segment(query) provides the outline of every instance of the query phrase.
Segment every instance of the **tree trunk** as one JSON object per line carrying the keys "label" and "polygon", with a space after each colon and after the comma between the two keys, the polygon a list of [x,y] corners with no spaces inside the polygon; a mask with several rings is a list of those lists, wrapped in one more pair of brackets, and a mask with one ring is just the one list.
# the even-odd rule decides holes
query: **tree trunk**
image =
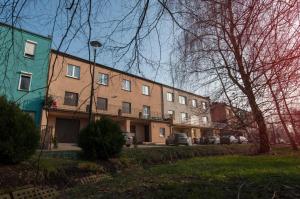
{"label": "tree trunk", "polygon": [[259,153],[268,153],[270,150],[269,138],[268,137],[267,130],[264,117],[256,102],[255,97],[253,92],[250,88],[246,86],[245,89],[245,93],[247,96],[254,118],[258,126],[259,135],[260,141],[260,146]]}
{"label": "tree trunk", "polygon": [[282,87],[281,83],[277,74],[276,73],[276,77],[279,87],[281,94],[282,92],[283,100],[284,104],[287,112],[290,119],[295,136],[295,141],[297,145],[297,141],[299,145],[300,143],[299,136],[300,134],[296,126],[295,121],[291,113],[287,103],[283,88]]}
{"label": "tree trunk", "polygon": [[[294,139],[290,133],[285,122],[283,117],[281,113],[280,107],[278,101],[270,83],[267,83],[271,93],[273,100],[275,104],[276,110],[283,127],[285,132],[289,139],[292,147],[294,150],[298,150],[297,144],[296,143]],[[265,74],[263,75],[267,78]]]}

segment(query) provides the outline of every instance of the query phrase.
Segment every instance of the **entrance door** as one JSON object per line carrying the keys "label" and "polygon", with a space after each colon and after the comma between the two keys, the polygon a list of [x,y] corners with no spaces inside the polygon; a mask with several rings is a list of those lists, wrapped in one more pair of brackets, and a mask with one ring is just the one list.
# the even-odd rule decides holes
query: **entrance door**
{"label": "entrance door", "polygon": [[144,128],[144,138],[145,142],[150,142],[150,136],[149,125],[145,125]]}
{"label": "entrance door", "polygon": [[55,132],[57,137],[57,141],[61,143],[76,143],[77,141],[78,136],[80,128],[80,121],[77,119],[66,119],[58,118],[56,119]]}

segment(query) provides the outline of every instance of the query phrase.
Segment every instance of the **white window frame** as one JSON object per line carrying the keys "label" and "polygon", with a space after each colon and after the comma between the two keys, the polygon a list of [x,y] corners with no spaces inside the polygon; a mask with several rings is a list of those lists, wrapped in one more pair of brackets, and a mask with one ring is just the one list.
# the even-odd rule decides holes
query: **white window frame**
{"label": "white window frame", "polygon": [[[188,97],[184,96],[179,95],[178,98],[179,105],[180,104],[186,105],[187,103],[187,98]],[[184,101],[181,100],[184,99]]]}
{"label": "white window frame", "polygon": [[[165,137],[166,129],[164,127],[160,127],[159,132],[159,136],[161,137]],[[163,135],[162,133],[161,129],[162,130],[163,128]]]}
{"label": "white window frame", "polygon": [[192,99],[192,107],[195,107],[196,109],[197,105],[197,100],[196,99]]}
{"label": "white window frame", "polygon": [[[122,90],[125,90],[130,92],[131,90],[131,81],[126,79],[123,79],[122,84]],[[126,87],[129,85],[129,88]]]}
{"label": "white window frame", "polygon": [[[108,86],[109,82],[109,75],[104,73],[99,73],[98,84],[106,86]],[[102,82],[103,79],[100,77],[105,76],[107,77],[107,82],[105,83]]]}
{"label": "white window frame", "polygon": [[202,122],[205,124],[209,123],[208,122],[208,117],[206,116],[202,116]]}
{"label": "white window frame", "polygon": [[[169,92],[168,91],[166,95],[167,101],[172,102],[174,102],[174,93]],[[170,98],[171,95],[171,100]]]}
{"label": "white window frame", "polygon": [[[21,71],[19,78],[18,90],[23,91],[27,91],[28,93],[31,89],[32,77],[32,73],[26,72]],[[22,89],[20,88],[21,84],[22,75],[23,76],[30,77],[29,89],[28,90]]]}
{"label": "white window frame", "polygon": [[[31,40],[27,40],[25,41],[24,50],[24,57],[32,59],[35,57],[36,50],[37,46],[37,42]],[[32,56],[28,56],[26,52],[26,44],[28,43],[35,45],[34,46],[34,50]]]}
{"label": "white window frame", "polygon": [[[188,119],[188,113],[184,112],[181,112],[181,116],[180,114],[181,118],[181,122],[182,121],[186,122]],[[182,116],[185,115],[185,117]]]}
{"label": "white window frame", "polygon": [[173,110],[169,110],[167,111],[168,115],[172,115],[175,116],[175,111]]}
{"label": "white window frame", "polygon": [[149,96],[150,94],[150,86],[144,85],[142,85],[142,94],[145,95]]}
{"label": "white window frame", "polygon": [[202,108],[203,110],[207,110],[208,106],[207,108],[207,103],[206,102],[202,102]]}
{"label": "white window frame", "polygon": [[[143,117],[145,118],[149,118],[151,113],[151,109],[150,106],[144,105],[143,106]],[[145,111],[146,109],[147,111],[148,112]]]}
{"label": "white window frame", "polygon": [[[81,72],[80,67],[72,64],[68,64],[67,67],[67,72],[66,76],[69,77],[76,79],[80,79],[81,73],[80,75]],[[76,70],[74,69],[78,68],[79,70],[79,77],[77,77],[75,76],[75,72]],[[69,66],[73,67],[72,68],[72,75],[69,75]]]}

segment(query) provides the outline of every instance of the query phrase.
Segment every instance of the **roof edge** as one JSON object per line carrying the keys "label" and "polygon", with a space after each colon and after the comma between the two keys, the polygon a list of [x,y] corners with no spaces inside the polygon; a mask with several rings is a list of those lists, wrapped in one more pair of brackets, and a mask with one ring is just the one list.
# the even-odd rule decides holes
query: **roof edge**
{"label": "roof edge", "polygon": [[[210,100],[211,99],[207,96],[203,96],[187,91],[174,87],[158,82],[133,74],[117,69],[101,64],[100,64],[96,62],[96,66],[99,67],[100,67],[117,72],[133,77],[143,80],[160,85],[164,87],[165,87],[176,90],[182,92],[184,92],[191,95],[202,98],[208,100]],[[55,49],[51,49],[51,52],[61,55],[71,58],[81,61],[91,64],[93,63],[93,62],[83,58],[73,55],[69,54],[65,52],[59,51]]]}

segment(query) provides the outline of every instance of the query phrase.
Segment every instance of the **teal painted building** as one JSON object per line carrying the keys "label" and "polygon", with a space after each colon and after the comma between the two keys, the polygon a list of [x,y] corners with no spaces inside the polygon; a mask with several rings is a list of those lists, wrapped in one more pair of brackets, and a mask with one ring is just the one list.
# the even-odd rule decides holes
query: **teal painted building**
{"label": "teal painted building", "polygon": [[48,74],[49,56],[52,41],[51,38],[40,35],[4,24],[0,23],[0,95],[4,95],[10,100],[14,101],[19,104],[20,108],[32,116],[39,127],[40,124],[43,104],[45,99]]}

